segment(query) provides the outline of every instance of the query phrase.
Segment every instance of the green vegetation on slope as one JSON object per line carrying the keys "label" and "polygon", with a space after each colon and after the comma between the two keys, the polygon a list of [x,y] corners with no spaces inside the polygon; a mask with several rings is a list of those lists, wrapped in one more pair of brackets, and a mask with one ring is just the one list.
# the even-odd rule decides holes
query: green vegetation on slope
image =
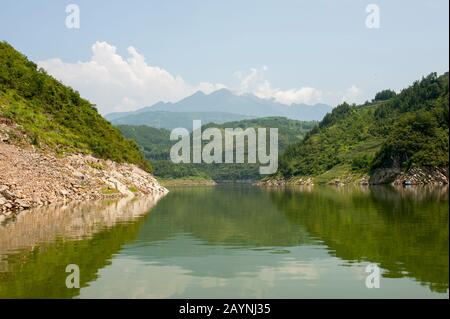
{"label": "green vegetation on slope", "polygon": [[119,130],[115,128],[101,116],[90,102],[80,97],[79,93],[57,81],[43,70],[37,68],[36,64],[30,61],[6,42],[0,42],[0,118],[7,118],[20,125],[29,137],[31,142],[37,146],[54,150],[59,153],[74,152],[91,153],[101,158],[109,159],[119,162],[135,163],[146,169],[151,167],[141,154],[137,145],[133,141],[125,139],[121,134]]}
{"label": "green vegetation on slope", "polygon": [[416,166],[448,167],[449,122],[448,117],[448,73],[439,77],[433,73],[398,94],[388,90],[379,92],[373,102],[358,106],[345,103],[338,106],[330,113],[306,136],[304,140],[289,147],[281,157],[279,174],[285,177],[300,176],[317,176],[319,181],[324,181],[350,174],[368,174],[375,169],[395,167],[403,170]]}
{"label": "green vegetation on slope", "polygon": [[222,130],[226,128],[240,128],[244,129],[249,128],[278,128],[278,142],[280,150],[286,149],[287,146],[300,140],[318,123],[315,121],[303,121],[288,119],[284,117],[264,117],[266,118],[261,118],[237,121],[229,122],[218,125],[213,123],[205,125],[204,128],[212,127],[216,127]]}
{"label": "green vegetation on slope", "polygon": [[[145,126],[139,126],[119,125],[118,127],[126,137],[135,140],[141,148],[146,158],[152,161],[155,175],[164,178],[177,178],[200,177],[205,179],[224,180],[252,180],[260,178],[258,164],[183,164],[185,163],[175,164],[170,161],[170,148],[176,141],[170,141],[170,131],[163,129],[158,129]],[[219,128],[222,132],[226,128],[278,128],[279,142],[279,147],[280,151],[284,150],[289,145],[301,140],[309,130],[315,126],[317,122],[291,120],[281,117],[269,117],[263,118],[230,122],[218,124],[211,123],[203,126],[201,130],[211,127]]]}
{"label": "green vegetation on slope", "polygon": [[135,126],[131,125],[118,125],[117,128],[121,131],[123,135],[130,139],[134,140],[141,148],[143,153],[147,159],[154,161],[155,160],[168,160],[170,156],[170,149],[173,142],[170,141],[170,131],[166,129],[162,128],[155,128],[144,125]]}
{"label": "green vegetation on slope", "polygon": [[410,88],[404,90],[395,98],[379,107],[375,115],[376,123],[385,123],[383,130],[386,134],[386,139],[381,149],[377,154],[372,164],[372,168],[396,166],[402,168],[409,168],[415,166],[449,167],[449,91],[448,74],[438,77],[433,73],[419,82],[415,82]]}

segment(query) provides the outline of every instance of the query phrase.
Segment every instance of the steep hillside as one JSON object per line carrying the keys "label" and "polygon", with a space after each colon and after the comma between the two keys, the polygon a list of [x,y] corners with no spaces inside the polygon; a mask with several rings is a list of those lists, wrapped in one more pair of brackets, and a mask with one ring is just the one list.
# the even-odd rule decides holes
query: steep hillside
{"label": "steep hillside", "polygon": [[150,167],[135,142],[127,139],[98,113],[94,106],[69,87],[65,86],[47,74],[5,42],[0,42],[0,223],[12,217],[20,210],[67,200],[89,200],[107,197],[131,196],[142,194],[162,195],[167,192],[148,172]]}
{"label": "steep hillside", "polygon": [[148,170],[148,165],[134,142],[125,139],[120,132],[104,119],[90,102],[80,97],[79,93],[57,81],[43,70],[37,68],[36,64],[30,61],[6,42],[0,42],[0,120],[7,122],[13,122],[19,125],[31,143],[45,149],[50,149],[62,154],[75,152],[90,153],[101,158],[122,162],[134,163]]}
{"label": "steep hillside", "polygon": [[134,140],[140,147],[142,151],[146,158],[152,161],[159,160],[168,160],[170,155],[170,149],[173,143],[170,139],[170,131],[166,129],[162,128],[157,128],[151,127],[144,125],[118,125],[117,128],[121,131],[123,135],[130,139]]}
{"label": "steep hillside", "polygon": [[300,142],[289,147],[280,159],[280,171],[270,180],[289,179],[303,182],[305,177],[313,177],[315,182],[349,182],[359,180],[365,183],[370,176],[370,183],[426,183],[431,182],[448,183],[449,122],[448,113],[448,73],[438,77],[434,72],[396,95],[393,91],[381,91],[372,102],[357,106],[344,103],[325,116],[323,120]]}

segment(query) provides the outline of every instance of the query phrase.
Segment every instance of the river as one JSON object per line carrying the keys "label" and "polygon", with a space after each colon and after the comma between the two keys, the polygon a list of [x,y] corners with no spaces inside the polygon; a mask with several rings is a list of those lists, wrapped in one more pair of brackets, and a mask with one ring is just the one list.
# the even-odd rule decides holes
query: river
{"label": "river", "polygon": [[[146,198],[61,205],[27,211],[0,225],[0,298],[448,298],[449,279],[448,188],[336,187],[313,187],[278,189],[266,189],[244,185],[221,185],[213,187],[174,187],[165,198]],[[66,266],[76,264],[80,271],[80,288],[66,288]],[[368,288],[366,267],[371,264],[380,268],[380,288]]]}

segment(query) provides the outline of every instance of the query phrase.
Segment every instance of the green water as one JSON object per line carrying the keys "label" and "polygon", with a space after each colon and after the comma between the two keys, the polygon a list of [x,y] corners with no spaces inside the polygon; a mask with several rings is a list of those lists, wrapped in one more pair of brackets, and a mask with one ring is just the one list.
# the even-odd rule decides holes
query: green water
{"label": "green water", "polygon": [[[176,187],[164,198],[89,203],[47,208],[28,212],[0,225],[0,298],[239,298],[448,298],[449,270],[448,189],[411,188],[397,190],[389,187],[353,188],[320,187],[284,190],[267,190],[249,186]],[[367,264],[377,264],[381,271],[380,288],[366,288]],[[80,270],[80,288],[66,288],[67,264],[77,264]]]}

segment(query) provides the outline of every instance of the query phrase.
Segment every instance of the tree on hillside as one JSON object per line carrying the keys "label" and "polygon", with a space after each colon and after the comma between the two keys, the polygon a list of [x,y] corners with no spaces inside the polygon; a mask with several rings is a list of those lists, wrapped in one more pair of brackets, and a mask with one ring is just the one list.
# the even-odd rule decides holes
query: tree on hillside
{"label": "tree on hillside", "polygon": [[383,90],[377,93],[376,94],[374,100],[373,100],[374,102],[379,101],[383,101],[388,100],[396,96],[396,92],[392,90],[388,89],[384,90]]}

